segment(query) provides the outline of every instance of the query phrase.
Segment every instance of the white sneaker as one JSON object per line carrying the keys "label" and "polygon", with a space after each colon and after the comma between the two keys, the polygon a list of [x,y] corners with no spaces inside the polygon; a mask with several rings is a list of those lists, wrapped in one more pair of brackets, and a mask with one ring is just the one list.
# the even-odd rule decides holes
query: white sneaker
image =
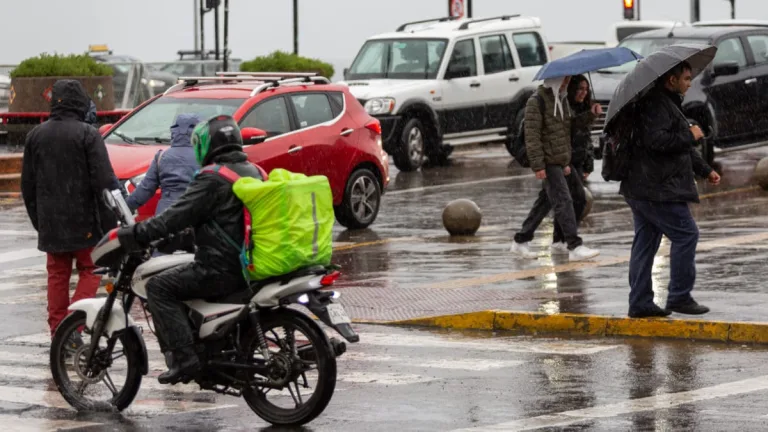
{"label": "white sneaker", "polygon": [[587,260],[596,256],[600,254],[600,250],[591,249],[582,245],[569,252],[569,261],[578,261]]}
{"label": "white sneaker", "polygon": [[551,248],[553,252],[558,253],[568,253],[569,251],[567,245],[567,243],[563,242],[559,242],[555,243],[552,243]]}
{"label": "white sneaker", "polygon": [[524,258],[532,259],[537,258],[537,254],[531,251],[528,246],[528,243],[518,243],[513,241],[510,251],[511,252]]}

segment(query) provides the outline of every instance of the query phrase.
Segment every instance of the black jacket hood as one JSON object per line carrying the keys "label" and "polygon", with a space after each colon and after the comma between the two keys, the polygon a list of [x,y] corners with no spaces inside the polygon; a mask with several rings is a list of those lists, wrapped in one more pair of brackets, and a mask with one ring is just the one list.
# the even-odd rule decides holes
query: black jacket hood
{"label": "black jacket hood", "polygon": [[76,80],[57,80],[52,89],[51,110],[51,118],[73,118],[84,122],[90,106],[91,101],[81,83]]}

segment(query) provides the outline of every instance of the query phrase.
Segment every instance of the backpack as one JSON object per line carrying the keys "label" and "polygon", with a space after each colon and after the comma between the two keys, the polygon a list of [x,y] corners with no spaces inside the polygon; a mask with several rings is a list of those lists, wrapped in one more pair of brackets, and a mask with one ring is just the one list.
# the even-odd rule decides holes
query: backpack
{"label": "backpack", "polygon": [[231,246],[239,251],[244,277],[250,282],[283,275],[313,265],[330,265],[332,251],[332,229],[335,219],[332,194],[327,177],[292,173],[283,169],[275,169],[269,175],[268,180],[264,181],[250,177],[241,177],[231,169],[220,165],[210,165],[202,168],[198,173],[215,173],[231,183],[233,192],[243,203],[244,239],[242,245],[235,242],[213,219],[210,223]]}
{"label": "backpack", "polygon": [[[525,142],[525,120],[523,120],[520,125],[518,133],[511,142],[510,147],[510,152],[515,160],[523,167],[530,168],[530,162],[527,155],[527,150]],[[537,99],[542,118],[543,120],[545,116],[545,105],[541,96],[536,91],[531,97]]]}
{"label": "backpack", "polygon": [[619,115],[610,131],[606,131],[603,150],[603,157],[601,174],[605,181],[625,181],[628,177],[633,144],[637,134],[634,127],[633,116],[633,110],[629,107],[619,114]]}

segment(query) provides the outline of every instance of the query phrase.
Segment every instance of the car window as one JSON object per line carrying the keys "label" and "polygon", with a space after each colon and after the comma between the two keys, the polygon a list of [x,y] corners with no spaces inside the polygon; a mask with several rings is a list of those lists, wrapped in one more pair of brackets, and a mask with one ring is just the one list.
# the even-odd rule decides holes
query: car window
{"label": "car window", "polygon": [[344,94],[341,92],[329,92],[328,95],[330,99],[334,117],[338,116],[343,111],[344,105]]}
{"label": "car window", "polygon": [[435,79],[442,59],[446,44],[446,40],[408,39],[400,40],[374,40],[366,42],[348,72],[347,79],[375,79],[382,78],[405,79]]}
{"label": "car window", "polygon": [[291,131],[288,109],[285,99],[282,97],[277,97],[261,103],[248,113],[240,125],[241,128],[250,127],[262,129],[271,137],[277,136]]}
{"label": "car window", "polygon": [[481,50],[483,58],[483,62],[486,75],[514,69],[514,63],[511,52],[507,43],[506,38],[502,35],[495,35],[480,38]]}
{"label": "car window", "polygon": [[314,93],[310,94],[302,94],[292,95],[291,99],[294,105],[300,128],[304,128],[309,127],[332,120],[334,116],[328,97],[322,93]]}
{"label": "car window", "polygon": [[643,32],[657,29],[662,27],[655,27],[651,26],[647,27],[634,27],[630,26],[626,27],[620,27],[622,26],[616,28],[616,33],[617,41],[621,42],[628,37],[634,34]]}
{"label": "car window", "polygon": [[722,41],[718,46],[718,49],[712,64],[716,64],[726,62],[736,62],[741,68],[747,65],[746,56],[742,44],[739,38],[731,38]]}
{"label": "car window", "polygon": [[513,35],[513,40],[519,56],[521,67],[527,67],[543,65],[547,62],[547,53],[543,43],[539,35],[533,31],[528,33],[519,33]]}
{"label": "car window", "polygon": [[747,37],[749,45],[750,45],[756,64],[763,64],[768,63],[768,35],[753,35]]}
{"label": "car window", "polygon": [[470,39],[457,42],[454,47],[448,67],[450,69],[459,66],[468,67],[470,72],[467,75],[463,75],[463,77],[477,76],[477,69],[475,48],[473,39]]}

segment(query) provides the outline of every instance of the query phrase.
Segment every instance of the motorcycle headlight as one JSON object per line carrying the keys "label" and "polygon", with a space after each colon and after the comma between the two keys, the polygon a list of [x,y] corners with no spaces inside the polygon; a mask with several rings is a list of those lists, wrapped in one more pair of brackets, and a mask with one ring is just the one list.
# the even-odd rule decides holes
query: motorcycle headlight
{"label": "motorcycle headlight", "polygon": [[374,115],[389,114],[393,112],[395,105],[395,99],[391,98],[375,98],[367,101],[364,107],[369,115]]}

